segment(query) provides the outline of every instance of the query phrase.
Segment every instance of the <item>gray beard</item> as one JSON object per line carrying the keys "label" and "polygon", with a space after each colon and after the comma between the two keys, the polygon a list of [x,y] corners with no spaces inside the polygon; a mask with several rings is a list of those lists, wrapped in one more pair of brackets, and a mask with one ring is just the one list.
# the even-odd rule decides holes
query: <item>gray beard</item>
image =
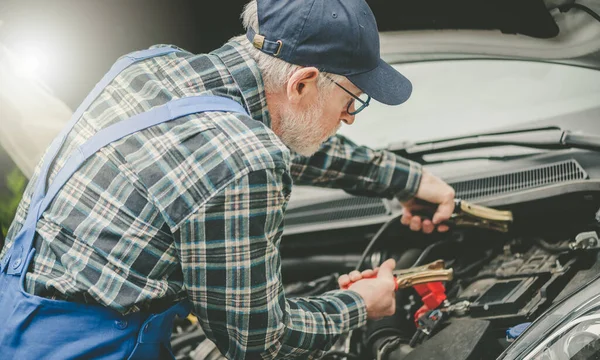
{"label": "gray beard", "polygon": [[340,126],[330,133],[323,137],[324,130],[320,121],[323,115],[323,109],[326,99],[321,97],[318,103],[304,111],[300,113],[294,112],[287,106],[282,113],[279,131],[279,136],[283,143],[293,151],[304,156],[310,156],[318,151],[323,142],[336,133]]}

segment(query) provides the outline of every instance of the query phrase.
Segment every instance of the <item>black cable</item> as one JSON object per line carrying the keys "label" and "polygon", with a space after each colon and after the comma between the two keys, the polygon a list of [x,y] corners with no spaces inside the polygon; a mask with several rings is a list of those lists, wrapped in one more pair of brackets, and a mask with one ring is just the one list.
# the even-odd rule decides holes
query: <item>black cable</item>
{"label": "black cable", "polygon": [[[364,261],[374,245],[378,239],[389,226],[402,216],[401,214],[392,218],[382,225],[381,227],[373,237],[363,252],[355,270],[359,271]],[[428,256],[432,249],[438,246],[443,244],[447,244],[448,242],[457,241],[456,239],[451,239],[453,240],[447,241],[435,242],[426,247],[419,257],[411,267],[415,267],[420,265],[423,260]]]}
{"label": "black cable", "polygon": [[573,4],[569,4],[562,6],[558,7],[558,9],[562,12],[566,12],[573,8],[576,8],[582,10],[590,15],[595,19],[600,22],[600,15],[588,7],[584,5],[577,3],[571,3]]}
{"label": "black cable", "polygon": [[568,245],[563,246],[552,244],[550,244],[541,239],[542,238],[537,238],[537,237],[533,239],[534,243],[543,249],[551,253],[559,253],[571,250]]}
{"label": "black cable", "polygon": [[457,280],[452,282],[451,281],[451,285],[448,289],[447,287],[446,295],[448,299],[451,299],[455,297],[458,293],[461,288],[461,285],[460,280]]}
{"label": "black cable", "polygon": [[331,288],[335,288],[334,285],[337,285],[337,278],[340,276],[337,273],[332,275],[328,276],[328,280],[317,286],[312,289],[310,289],[305,293],[301,295],[304,296],[310,296],[319,295],[322,293],[326,292],[327,289]]}
{"label": "black cable", "polygon": [[347,353],[342,351],[330,351],[325,354],[321,359],[339,358],[343,358],[345,357],[349,359],[356,360],[360,358],[356,355],[351,353]]}
{"label": "black cable", "polygon": [[497,254],[495,252],[493,249],[490,251],[488,251],[484,257],[469,265],[465,267],[458,270],[454,271],[454,277],[456,278],[464,275],[468,273],[474,269],[480,266],[489,261],[493,257]]}
{"label": "black cable", "polygon": [[448,239],[444,239],[438,242],[435,242],[426,247],[411,267],[416,267],[422,265],[422,263],[426,258],[428,256],[432,249],[440,245],[444,245],[449,243],[452,242],[461,242],[464,236],[460,233],[454,233],[458,235],[458,237],[456,238]]}
{"label": "black cable", "polygon": [[291,297],[296,297],[309,296],[314,295],[320,292],[324,292],[325,288],[332,286],[334,283],[337,284],[338,273],[333,273],[308,282],[300,282],[296,284],[292,284],[293,287],[289,286],[286,289],[286,296]]}
{"label": "black cable", "polygon": [[440,245],[442,243],[440,242],[434,242],[425,248],[423,251],[411,267],[416,267],[422,264],[423,260],[428,256],[432,249]]}
{"label": "black cable", "polygon": [[422,265],[422,264],[431,251],[436,247],[443,245],[445,245],[451,242],[455,242],[456,240],[455,239],[451,239],[451,240],[442,241],[438,242],[435,242],[426,247],[420,255],[419,257],[411,267],[416,267]]}
{"label": "black cable", "polygon": [[413,335],[410,341],[409,342],[409,346],[413,348],[415,348],[417,344],[418,343],[419,343],[422,341],[425,334],[422,331],[418,330],[417,330]]}
{"label": "black cable", "polygon": [[361,266],[362,266],[364,261],[374,245],[378,239],[389,226],[393,223],[400,218],[401,214],[392,218],[382,225],[375,235],[373,237],[363,252],[359,261],[356,266],[355,270],[360,271]]}

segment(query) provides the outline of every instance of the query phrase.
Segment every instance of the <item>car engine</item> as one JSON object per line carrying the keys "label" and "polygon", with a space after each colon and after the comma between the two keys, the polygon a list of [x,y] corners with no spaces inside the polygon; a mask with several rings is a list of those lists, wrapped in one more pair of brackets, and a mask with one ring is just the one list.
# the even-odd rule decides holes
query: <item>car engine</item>
{"label": "car engine", "polygon": [[[503,352],[524,328],[553,304],[598,271],[597,251],[600,247],[597,196],[591,193],[578,193],[548,197],[496,207],[514,213],[514,221],[509,231],[500,231],[476,224],[452,226],[449,232],[428,234],[412,231],[402,225],[396,212],[385,223],[340,227],[284,235],[281,245],[282,273],[287,297],[309,297],[337,289],[337,278],[342,274],[350,272],[361,262],[363,269],[374,268],[390,257],[396,260],[396,270],[418,267],[440,260],[446,269],[452,269],[452,280],[436,281],[399,289],[396,294],[396,315],[377,320],[368,320],[366,325],[340,337],[323,358],[330,359],[465,359],[494,359]],[[223,359],[214,343],[208,340],[195,320],[191,317],[179,321],[173,334],[172,347],[178,359]]]}

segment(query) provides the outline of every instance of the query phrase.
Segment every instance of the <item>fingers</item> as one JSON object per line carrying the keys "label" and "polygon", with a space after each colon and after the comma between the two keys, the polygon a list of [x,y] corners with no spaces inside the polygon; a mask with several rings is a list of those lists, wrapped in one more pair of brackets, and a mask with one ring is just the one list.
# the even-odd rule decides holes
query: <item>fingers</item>
{"label": "fingers", "polygon": [[408,226],[409,225],[412,218],[412,214],[411,216],[407,216],[407,215],[408,214],[404,213],[401,218],[401,224]]}
{"label": "fingers", "polygon": [[395,259],[391,258],[387,260],[379,267],[379,269],[377,277],[379,279],[384,279],[389,282],[389,283],[392,287],[390,289],[395,290],[396,285],[393,273],[394,268],[395,269],[396,264]]}
{"label": "fingers", "polygon": [[433,223],[433,224],[437,225],[444,221],[448,220],[451,216],[454,210],[454,198],[447,200],[438,205],[438,207],[432,219]]}
{"label": "fingers", "polygon": [[403,225],[408,226],[413,231],[422,231],[427,234],[433,233],[436,229],[440,232],[445,232],[449,230],[449,226],[441,223],[450,218],[454,210],[454,200],[451,199],[439,205],[432,219],[423,218],[419,216],[413,215],[407,206],[403,208],[403,214],[400,220]]}
{"label": "fingers", "polygon": [[411,230],[415,231],[419,231],[421,228],[421,217],[419,216],[413,216],[410,222],[409,226]]}
{"label": "fingers", "polygon": [[348,274],[351,281],[354,282],[355,282],[361,279],[362,277],[360,272],[356,270],[354,270]]}
{"label": "fingers", "polygon": [[449,230],[449,226],[447,225],[442,224],[437,227],[438,232],[447,232]]}
{"label": "fingers", "polygon": [[361,272],[353,271],[348,274],[341,275],[338,279],[338,283],[339,287],[343,289],[348,287],[351,284],[362,279],[375,277],[377,275],[379,267],[374,269],[368,269]]}
{"label": "fingers", "polygon": [[422,228],[424,233],[428,234],[432,233],[435,229],[435,226],[431,220],[427,219],[424,219],[422,223]]}
{"label": "fingers", "polygon": [[[402,202],[403,212],[401,223],[409,227],[414,231],[422,231],[428,234],[433,232],[437,228],[441,233],[449,230],[447,225],[442,225],[443,222],[450,219],[454,210],[454,206],[455,190],[442,180],[423,169],[420,185],[413,199]],[[410,211],[415,211],[424,206],[423,204],[428,204],[424,207],[431,211],[435,206],[435,211],[431,220],[425,219],[415,215]]]}
{"label": "fingers", "polygon": [[364,270],[361,274],[362,278],[368,278],[372,277],[376,275],[376,271],[372,269],[367,269],[369,270]]}
{"label": "fingers", "polygon": [[341,290],[347,287],[351,282],[349,277],[346,273],[338,278],[338,284]]}
{"label": "fingers", "polygon": [[401,223],[408,226],[413,216],[412,213],[408,207],[409,206],[404,206],[403,211],[403,213],[401,219]]}
{"label": "fingers", "polygon": [[392,272],[395,268],[396,264],[394,259],[392,258],[391,258],[387,260],[379,267],[377,278],[386,277],[388,277],[393,278],[393,274]]}
{"label": "fingers", "polygon": [[412,216],[409,222],[403,215],[401,222],[402,224],[408,226],[413,231],[422,231],[427,234],[431,234],[436,230],[439,232],[446,232],[449,230],[449,226],[445,224],[440,224],[436,226],[432,220],[428,219],[423,219],[419,216]]}

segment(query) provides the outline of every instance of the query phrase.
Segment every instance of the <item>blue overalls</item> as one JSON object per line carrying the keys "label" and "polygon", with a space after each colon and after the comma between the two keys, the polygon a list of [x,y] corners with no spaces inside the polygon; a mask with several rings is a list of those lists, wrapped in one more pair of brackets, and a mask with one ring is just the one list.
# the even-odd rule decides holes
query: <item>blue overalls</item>
{"label": "blue overalls", "polygon": [[101,306],[47,299],[29,294],[24,291],[25,275],[35,252],[33,243],[37,221],[60,189],[84,161],[105,145],[143,129],[190,114],[208,111],[217,111],[247,113],[239,103],[227,98],[211,96],[197,96],[178,99],[110,126],[100,131],[73,152],[46,191],[46,181],[50,165],[63,145],[68,133],[83,113],[110,82],[125,68],[137,61],[178,51],[173,48],[158,48],[136,52],[120,59],[94,88],[77,110],[67,125],[50,146],[44,159],[23,228],[16,236],[12,247],[0,265],[0,359],[22,360],[27,359],[146,359],[173,358],[170,348],[170,338],[175,315],[185,318],[192,308],[188,302],[180,302],[160,314],[136,313],[122,315],[113,310]]}

